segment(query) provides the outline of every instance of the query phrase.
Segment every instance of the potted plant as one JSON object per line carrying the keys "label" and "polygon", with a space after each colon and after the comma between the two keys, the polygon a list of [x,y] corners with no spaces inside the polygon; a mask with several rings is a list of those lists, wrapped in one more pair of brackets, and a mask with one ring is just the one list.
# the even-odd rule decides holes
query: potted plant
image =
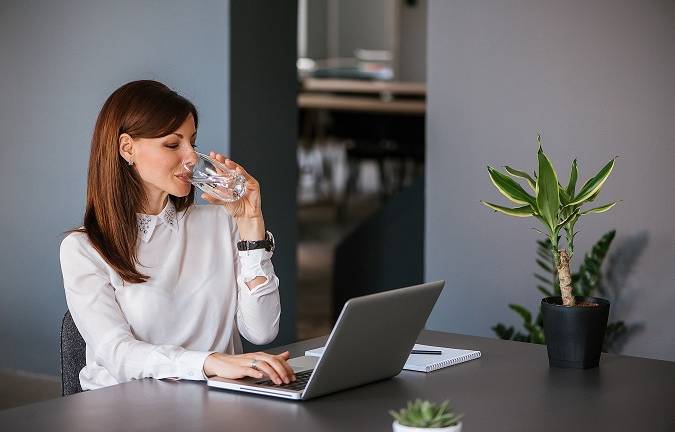
{"label": "potted plant", "polygon": [[439,405],[429,401],[417,399],[413,402],[408,402],[406,408],[401,409],[397,412],[392,410],[390,413],[395,420],[393,423],[393,432],[407,432],[433,428],[435,431],[450,432],[461,432],[462,424],[460,421],[462,414],[455,414],[449,406],[449,401],[445,401]]}
{"label": "potted plant", "polygon": [[[627,274],[634,261],[640,253],[643,245],[627,243],[618,247],[610,256],[609,251],[616,234],[616,230],[611,230],[603,235],[584,256],[576,273],[572,273],[572,282],[575,296],[586,296],[607,295],[618,300],[621,294],[617,282]],[[513,326],[507,326],[500,322],[491,328],[500,339],[540,344],[545,344],[545,340],[543,328],[543,320],[541,312],[532,313],[524,306],[512,303],[507,306],[522,319],[522,331]],[[560,295],[560,289],[549,242],[546,238],[545,240],[536,240],[537,246],[537,255],[536,264],[542,271],[533,274],[538,284],[536,288],[547,297],[551,296]],[[635,324],[627,323],[622,320],[608,321],[605,333],[602,351],[607,352],[619,353],[621,348],[632,334],[631,329],[635,328]],[[601,269],[607,257],[608,267],[605,274]],[[605,286],[605,276],[609,279],[610,286]],[[629,252],[632,258],[630,262],[626,257]]]}
{"label": "potted plant", "polygon": [[[541,136],[538,136],[538,168],[533,177],[525,172],[505,166],[506,174],[488,165],[489,178],[500,193],[519,206],[512,208],[481,201],[486,206],[497,212],[516,217],[533,217],[543,224],[544,230],[539,232],[547,237],[558,278],[561,296],[548,296],[541,301],[541,312],[550,365],[554,367],[571,368],[589,368],[598,366],[608,317],[610,304],[607,300],[589,296],[574,296],[569,264],[574,252],[575,226],[581,216],[605,212],[615,206],[615,202],[582,211],[582,206],[595,200],[614,167],[615,158],[609,161],[595,176],[590,179],[577,191],[576,187],[578,171],[576,158],[572,163],[570,177],[566,187],[559,184],[558,176],[551,162],[541,149]],[[533,194],[525,190],[515,179],[526,181]],[[561,238],[564,230],[566,248],[560,248]]]}

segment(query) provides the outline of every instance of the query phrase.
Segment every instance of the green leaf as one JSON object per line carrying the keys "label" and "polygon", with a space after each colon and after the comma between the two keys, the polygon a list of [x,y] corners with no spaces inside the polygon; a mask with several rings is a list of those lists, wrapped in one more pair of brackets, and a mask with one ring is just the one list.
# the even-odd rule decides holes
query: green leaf
{"label": "green leaf", "polygon": [[605,212],[609,210],[617,204],[619,202],[614,202],[601,206],[588,210],[581,212],[580,215],[584,215],[592,213],[601,213]]}
{"label": "green leaf", "polygon": [[583,293],[594,294],[600,288],[602,276],[602,265],[617,231],[613,230],[603,235],[593,246],[589,252],[584,255],[584,259],[577,272],[574,276],[578,276],[578,282],[575,286]]}
{"label": "green leaf", "polygon": [[545,339],[542,327],[532,324],[526,324],[525,327],[530,333],[530,342],[537,344],[545,344],[544,338]]}
{"label": "green leaf", "polygon": [[534,208],[535,202],[534,197],[530,195],[516,182],[508,176],[489,166],[487,167],[491,181],[499,191],[501,193],[510,200],[518,204],[531,204]]}
{"label": "green leaf", "polygon": [[421,411],[423,419],[427,422],[431,421],[434,417],[431,407],[430,403],[426,400],[421,406]]}
{"label": "green leaf", "polygon": [[419,407],[415,407],[418,409],[416,410],[409,410],[407,416],[410,422],[414,424],[418,424],[422,423],[423,419],[421,413],[417,410],[419,410]]}
{"label": "green leaf", "polygon": [[510,208],[498,205],[483,201],[481,203],[494,210],[510,216],[521,217],[528,217],[533,215],[533,211],[531,206],[527,205],[520,207],[514,208]]}
{"label": "green leaf", "polygon": [[514,327],[507,327],[500,323],[492,327],[492,329],[499,338],[505,340],[511,340],[513,335],[515,331]]}
{"label": "green leaf", "polygon": [[513,340],[515,341],[531,343],[532,341],[531,337],[528,335],[523,334],[519,332],[517,332],[513,337],[512,341]]}
{"label": "green leaf", "polygon": [[395,411],[391,410],[390,409],[389,413],[393,418],[401,424],[403,424],[403,419],[399,413]]}
{"label": "green leaf", "polygon": [[540,280],[539,281],[548,285],[552,285],[552,282],[544,277],[540,275],[535,273],[534,275],[536,279]]}
{"label": "green leaf", "polygon": [[549,273],[553,273],[553,271],[549,263],[539,259],[537,259],[536,262],[541,268]]}
{"label": "green leaf", "polygon": [[449,408],[449,400],[444,400],[440,406],[439,407],[439,411],[438,409],[439,414],[448,412],[448,413],[452,414],[452,410],[447,408]]}
{"label": "green leaf", "polygon": [[553,258],[550,249],[550,241],[548,238],[545,240],[537,240],[538,247],[537,248],[537,255],[544,260],[551,263]]}
{"label": "green leaf", "polygon": [[536,184],[534,180],[528,173],[514,169],[508,166],[504,166],[505,170],[510,174],[515,177],[522,178],[526,180],[533,191],[536,191]]}
{"label": "green leaf", "polygon": [[554,169],[550,161],[543,151],[540,146],[538,153],[538,157],[539,167],[538,171],[539,175],[537,179],[537,194],[536,201],[538,212],[543,218],[552,231],[555,230],[557,222],[557,216],[560,205],[559,189],[557,177]]}
{"label": "green leaf", "polygon": [[586,182],[579,192],[579,194],[567,205],[574,205],[582,203],[590,198],[594,195],[597,194],[611,173],[615,162],[615,158],[613,158],[592,178]]}
{"label": "green leaf", "polygon": [[593,202],[598,196],[600,192],[600,190],[598,190],[598,191],[586,200],[586,202]]}
{"label": "green leaf", "polygon": [[449,401],[444,401],[440,406],[427,400],[416,399],[414,402],[408,401],[407,408],[398,411],[389,410],[390,415],[396,419],[401,425],[422,428],[436,427],[440,428],[454,425],[462,418],[462,414],[455,414],[449,406]]}
{"label": "green leaf", "polygon": [[577,209],[565,219],[556,226],[556,230],[558,231],[572,220],[579,215],[579,213],[578,209]]}
{"label": "green leaf", "polygon": [[572,163],[570,176],[566,192],[569,197],[573,197],[575,193],[575,189],[578,176],[577,160],[575,158]]}
{"label": "green leaf", "polygon": [[567,193],[564,188],[563,189],[561,185],[559,185],[559,192],[560,200],[563,205],[566,205],[571,199],[571,198]]}
{"label": "green leaf", "polygon": [[508,306],[517,313],[519,314],[524,321],[526,325],[531,324],[532,320],[532,318],[531,314],[527,309],[520,305],[516,304],[509,304]]}

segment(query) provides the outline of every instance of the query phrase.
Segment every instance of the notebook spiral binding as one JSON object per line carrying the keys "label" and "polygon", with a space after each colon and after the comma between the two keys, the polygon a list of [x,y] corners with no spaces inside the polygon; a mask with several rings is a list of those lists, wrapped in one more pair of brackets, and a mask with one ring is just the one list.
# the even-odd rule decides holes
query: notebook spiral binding
{"label": "notebook spiral binding", "polygon": [[472,352],[458,357],[442,361],[431,365],[426,367],[426,372],[434,371],[448,366],[452,366],[458,364],[471,360],[477,359],[481,356],[481,352]]}

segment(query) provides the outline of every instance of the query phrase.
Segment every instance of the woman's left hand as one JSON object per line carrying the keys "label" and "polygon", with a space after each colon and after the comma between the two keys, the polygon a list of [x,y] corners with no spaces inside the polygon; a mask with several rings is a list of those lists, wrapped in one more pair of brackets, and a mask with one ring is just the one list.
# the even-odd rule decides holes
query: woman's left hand
{"label": "woman's left hand", "polygon": [[225,202],[204,193],[200,196],[211,204],[216,204],[223,205],[228,213],[234,218],[238,225],[240,232],[241,238],[245,240],[261,240],[264,236],[264,225],[261,207],[261,199],[260,186],[257,180],[253,177],[241,166],[233,161],[218,153],[210,152],[208,156],[222,163],[229,169],[231,169],[244,176],[247,182],[247,188],[243,197],[237,201],[231,202]]}

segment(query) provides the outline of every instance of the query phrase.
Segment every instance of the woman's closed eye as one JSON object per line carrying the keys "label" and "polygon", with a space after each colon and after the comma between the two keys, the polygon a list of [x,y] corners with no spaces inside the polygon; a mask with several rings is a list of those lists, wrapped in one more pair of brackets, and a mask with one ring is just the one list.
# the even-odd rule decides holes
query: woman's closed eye
{"label": "woman's closed eye", "polygon": [[[179,144],[177,143],[173,144],[166,144],[165,147],[172,149],[177,149],[179,146]],[[195,149],[199,147],[194,143],[191,143],[192,148]]]}

